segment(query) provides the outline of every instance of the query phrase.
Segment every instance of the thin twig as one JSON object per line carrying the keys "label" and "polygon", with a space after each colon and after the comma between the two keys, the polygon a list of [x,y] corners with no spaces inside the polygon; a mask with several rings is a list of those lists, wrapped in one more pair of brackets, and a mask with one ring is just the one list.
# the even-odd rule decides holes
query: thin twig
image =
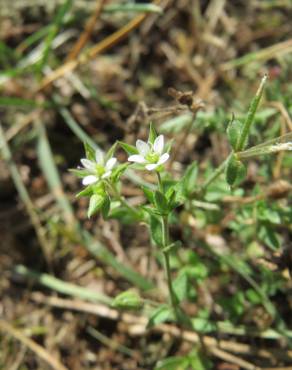
{"label": "thin twig", "polygon": [[56,359],[48,352],[42,347],[29,338],[25,336],[18,330],[14,328],[7,322],[2,319],[0,319],[0,330],[18,340],[32,351],[40,358],[45,361],[48,365],[50,365],[52,369],[57,370],[68,370],[63,364]]}
{"label": "thin twig", "polygon": [[96,5],[95,11],[94,12],[87,22],[85,26],[84,32],[81,34],[77,41],[74,45],[67,58],[66,61],[67,62],[76,58],[81,50],[89,39],[93,31],[96,22],[101,13],[106,0],[97,0]]}
{"label": "thin twig", "polygon": [[[56,80],[75,69],[80,65],[85,64],[99,54],[110,48],[128,35],[132,31],[138,27],[150,13],[145,13],[136,17],[124,26],[112,34],[105,38],[94,46],[90,48],[87,52],[82,53],[77,59],[69,61],[54,71],[48,76],[44,78],[41,82],[37,92],[43,90],[52,84]],[[159,4],[160,0],[154,0],[152,4]]]}
{"label": "thin twig", "polygon": [[[149,329],[154,332],[169,334],[174,337],[193,343],[202,343],[208,348],[219,348],[223,351],[227,351],[243,355],[256,356],[272,360],[277,358],[291,360],[292,358],[292,351],[273,348],[274,349],[260,349],[248,344],[233,341],[219,340],[213,337],[204,335],[199,336],[196,332],[187,330],[182,330],[176,326],[168,324],[161,324]],[[129,327],[128,331],[135,335],[144,335],[147,331],[148,318],[145,316],[139,316],[126,312],[122,312],[99,303],[90,303],[78,300],[65,299],[56,297],[50,297],[46,296],[41,293],[33,293],[30,298],[35,302],[42,304],[46,304],[55,307],[88,313],[109,319],[122,321],[130,326]]]}

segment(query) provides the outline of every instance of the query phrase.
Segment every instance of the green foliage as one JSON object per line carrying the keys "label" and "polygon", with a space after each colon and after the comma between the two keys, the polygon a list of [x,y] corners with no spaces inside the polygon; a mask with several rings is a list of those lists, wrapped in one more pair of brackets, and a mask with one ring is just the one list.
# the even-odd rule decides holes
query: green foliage
{"label": "green foliage", "polygon": [[129,155],[138,154],[138,151],[136,147],[126,143],[120,141],[118,142],[119,144],[125,152]]}
{"label": "green foliage", "polygon": [[244,164],[240,161],[237,158],[235,154],[231,155],[228,162],[226,166],[226,180],[229,185],[232,186],[239,183],[244,179],[246,172],[246,168]]}
{"label": "green foliage", "polygon": [[102,207],[105,200],[105,198],[103,195],[97,194],[93,194],[90,198],[88,210],[87,214],[89,218],[98,212]]}
{"label": "green foliage", "polygon": [[119,294],[119,295],[115,297],[112,303],[112,306],[121,309],[127,309],[134,310],[141,309],[143,305],[143,300],[142,302],[141,298],[138,293],[132,290],[128,290]]}
{"label": "green foliage", "polygon": [[149,133],[148,142],[152,144],[153,144],[158,135],[157,134],[156,130],[153,123],[151,121],[149,129]]}
{"label": "green foliage", "polygon": [[229,142],[233,150],[236,150],[238,145],[239,140],[243,125],[240,121],[234,119],[234,117],[233,116],[227,128],[227,134]]}
{"label": "green foliage", "polygon": [[173,321],[174,319],[174,317],[173,312],[169,306],[165,305],[161,305],[151,313],[147,326],[149,328],[167,321]]}

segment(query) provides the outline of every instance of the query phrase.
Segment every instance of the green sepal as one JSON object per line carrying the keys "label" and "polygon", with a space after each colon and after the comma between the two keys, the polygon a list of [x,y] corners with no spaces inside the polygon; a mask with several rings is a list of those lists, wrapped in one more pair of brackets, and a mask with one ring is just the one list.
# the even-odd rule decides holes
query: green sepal
{"label": "green sepal", "polygon": [[153,144],[158,135],[152,122],[150,122],[149,133],[148,142],[152,144]]}
{"label": "green sepal", "polygon": [[128,163],[124,163],[120,165],[119,165],[112,170],[111,179],[111,181],[115,183],[119,180],[122,175],[127,169],[130,164]]}
{"label": "green sepal", "polygon": [[110,203],[110,198],[107,194],[106,196],[105,194],[103,203],[101,207],[101,212],[104,219],[107,219],[108,216],[110,211],[110,207],[111,201]]}
{"label": "green sepal", "polygon": [[236,150],[238,145],[238,143],[241,133],[243,125],[243,123],[237,120],[234,120],[233,116],[232,118],[228,125],[227,130],[227,134],[229,142],[232,148],[232,149]]}
{"label": "green sepal", "polygon": [[104,200],[104,195],[97,194],[93,194],[95,195],[92,195],[89,202],[88,212],[87,214],[89,219],[92,215],[93,215],[97,213],[101,208],[103,204]]}
{"label": "green sepal", "polygon": [[116,308],[123,309],[137,310],[142,308],[143,306],[143,301],[139,295],[138,294],[138,293],[132,290],[128,290],[128,291],[123,292],[116,296],[112,302],[112,306]]}
{"label": "green sepal", "polygon": [[137,154],[139,153],[136,147],[132,145],[124,143],[125,142],[118,141],[119,144],[126,153],[130,155]]}
{"label": "green sepal", "polygon": [[93,192],[92,186],[88,186],[81,191],[75,195],[77,199],[78,198],[83,197],[90,196]]}
{"label": "green sepal", "polygon": [[69,172],[71,172],[76,176],[80,178],[83,178],[89,175],[90,174],[89,171],[88,171],[85,169],[69,169]]}
{"label": "green sepal", "polygon": [[84,146],[86,157],[86,158],[90,160],[95,161],[95,149],[90,146],[87,142],[84,142]]}
{"label": "green sepal", "polygon": [[105,156],[105,163],[114,156],[114,154],[118,144],[119,143],[115,142],[108,151]]}
{"label": "green sepal", "polygon": [[169,153],[171,149],[172,145],[174,141],[174,139],[172,139],[168,140],[165,144],[164,148],[164,152]]}

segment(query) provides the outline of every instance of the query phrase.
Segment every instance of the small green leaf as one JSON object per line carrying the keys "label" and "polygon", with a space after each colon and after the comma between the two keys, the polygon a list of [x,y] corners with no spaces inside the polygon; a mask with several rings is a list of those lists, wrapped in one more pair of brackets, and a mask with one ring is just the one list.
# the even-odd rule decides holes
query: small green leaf
{"label": "small green leaf", "polygon": [[233,149],[236,150],[238,142],[240,137],[243,124],[240,121],[236,120],[235,121],[233,117],[232,118],[227,128],[227,134],[229,141],[230,144]]}
{"label": "small green leaf", "polygon": [[103,196],[99,194],[96,194],[92,195],[89,202],[88,213],[88,218],[89,218],[93,215],[97,213],[101,208],[103,204],[104,200],[104,196]]}
{"label": "small green leaf", "polygon": [[135,310],[139,309],[143,306],[143,302],[141,298],[138,294],[138,293],[132,290],[128,290],[119,294],[119,295],[115,297],[112,306],[117,308],[124,309],[128,309]]}
{"label": "small green leaf", "polygon": [[150,124],[149,132],[148,143],[149,141],[152,145],[153,144],[158,135],[157,134],[157,133],[152,122]]}
{"label": "small green leaf", "polygon": [[244,164],[235,157],[235,155],[231,155],[226,167],[226,180],[229,185],[232,186],[238,183],[244,179],[246,172],[246,168]]}
{"label": "small green leaf", "polygon": [[90,146],[87,142],[84,142],[85,154],[86,152],[86,158],[90,160],[95,161],[95,149]]}
{"label": "small green leaf", "polygon": [[189,358],[184,356],[172,356],[174,357],[169,357],[159,361],[154,370],[185,370],[189,369]]}
{"label": "small green leaf", "polygon": [[187,299],[188,297],[188,278],[187,274],[183,271],[183,272],[179,274],[176,278],[173,283],[173,288],[176,296],[179,302],[180,302]]}
{"label": "small green leaf", "polygon": [[271,224],[269,223],[265,223],[267,224],[261,225],[261,226],[258,233],[260,240],[261,240],[271,249],[275,251],[276,250],[280,247],[280,242],[279,235],[273,229]]}
{"label": "small green leaf", "polygon": [[150,215],[150,227],[151,237],[155,243],[159,246],[163,246],[163,245],[162,224],[160,218],[155,215]]}
{"label": "small green leaf", "polygon": [[161,192],[157,190],[154,196],[155,204],[158,210],[161,214],[167,214],[169,210],[168,205],[168,203],[166,197]]}
{"label": "small green leaf", "polygon": [[197,317],[198,318],[194,318],[191,320],[192,326],[192,328],[196,331],[202,333],[206,333],[214,331],[216,331],[217,328],[216,325],[209,321],[209,319]]}
{"label": "small green leaf", "polygon": [[182,189],[185,195],[188,195],[194,191],[196,187],[196,182],[198,174],[198,167],[197,162],[193,162],[192,164],[188,166],[182,180]]}
{"label": "small green leaf", "polygon": [[127,154],[131,155],[136,154],[138,154],[138,151],[136,147],[125,143],[120,141],[118,142],[121,147],[125,150]]}
{"label": "small green leaf", "polygon": [[171,308],[169,306],[165,305],[161,305],[161,306],[154,310],[151,315],[148,322],[147,327],[150,328],[166,321],[173,321],[174,319],[173,313]]}
{"label": "small green leaf", "polygon": [[143,190],[144,194],[147,199],[151,204],[155,204],[154,195],[154,194],[153,190],[148,188],[149,187],[143,186],[141,186],[142,190]]}

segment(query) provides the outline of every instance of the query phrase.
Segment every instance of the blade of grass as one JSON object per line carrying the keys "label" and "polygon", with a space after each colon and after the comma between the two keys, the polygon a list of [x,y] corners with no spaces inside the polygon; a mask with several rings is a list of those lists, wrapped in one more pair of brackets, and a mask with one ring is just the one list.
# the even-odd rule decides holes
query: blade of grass
{"label": "blade of grass", "polygon": [[241,57],[227,62],[220,65],[220,70],[227,71],[231,69],[236,68],[254,61],[262,61],[270,59],[284,54],[291,53],[292,49],[292,39],[287,40],[259,50],[255,52],[249,53]]}
{"label": "blade of grass", "polygon": [[44,273],[40,273],[32,270],[22,265],[17,265],[15,268],[15,272],[20,275],[26,278],[31,280],[36,283],[62,294],[71,296],[89,301],[98,303],[111,304],[112,300],[111,298],[101,293],[70,283],[64,281],[48,274]]}
{"label": "blade of grass", "polygon": [[48,139],[44,125],[38,120],[36,123],[38,139],[37,142],[37,153],[41,168],[50,188],[63,212],[64,218],[67,224],[72,225],[75,221],[74,214],[70,203],[64,193],[62,185],[56,165],[54,160],[53,155]]}
{"label": "blade of grass", "polygon": [[54,19],[49,32],[46,38],[41,61],[38,64],[37,68],[40,73],[43,69],[43,68],[47,63],[52,43],[62,25],[64,17],[70,9],[72,5],[73,1],[71,0],[66,0],[63,4],[59,9]]}
{"label": "blade of grass", "polygon": [[111,252],[105,247],[100,243],[92,239],[89,233],[84,230],[82,235],[85,243],[85,246],[89,252],[104,263],[112,267],[122,276],[136,286],[143,290],[148,290],[156,288],[154,284],[130,268],[119,262]]}
{"label": "blade of grass", "polygon": [[[40,91],[51,85],[54,81],[77,68],[78,66],[86,63],[95,57],[99,54],[110,48],[118,42],[125,38],[126,36],[140,25],[148,15],[150,13],[144,13],[137,16],[129,22],[124,26],[112,34],[108,36],[85,52],[80,54],[78,58],[74,60],[69,61],[54,71],[49,75],[42,80],[39,87],[36,92]],[[151,3],[155,4],[159,4],[161,0],[155,0]]]}
{"label": "blade of grass", "polygon": [[27,99],[15,97],[7,97],[4,96],[0,97],[0,106],[4,106],[5,107],[10,106],[23,107],[42,108],[51,108],[52,104],[49,102],[39,102],[35,100],[31,99]]}
{"label": "blade of grass", "polygon": [[[76,136],[84,143],[88,143],[92,148],[97,149],[98,147],[97,145],[89,136],[78,124],[73,117],[68,109],[64,107],[59,106],[58,110],[67,125]],[[57,95],[54,95],[54,99],[56,102],[60,100],[58,99],[57,101],[56,96]]]}
{"label": "blade of grass", "polygon": [[50,253],[49,255],[50,248],[49,243],[45,237],[45,230],[42,226],[36,211],[25,186],[22,179],[17,167],[13,160],[11,152],[9,146],[6,141],[3,129],[0,122],[0,148],[2,155],[8,166],[13,180],[20,197],[26,208],[28,214],[34,227],[41,249],[44,256],[48,264],[50,263]]}

